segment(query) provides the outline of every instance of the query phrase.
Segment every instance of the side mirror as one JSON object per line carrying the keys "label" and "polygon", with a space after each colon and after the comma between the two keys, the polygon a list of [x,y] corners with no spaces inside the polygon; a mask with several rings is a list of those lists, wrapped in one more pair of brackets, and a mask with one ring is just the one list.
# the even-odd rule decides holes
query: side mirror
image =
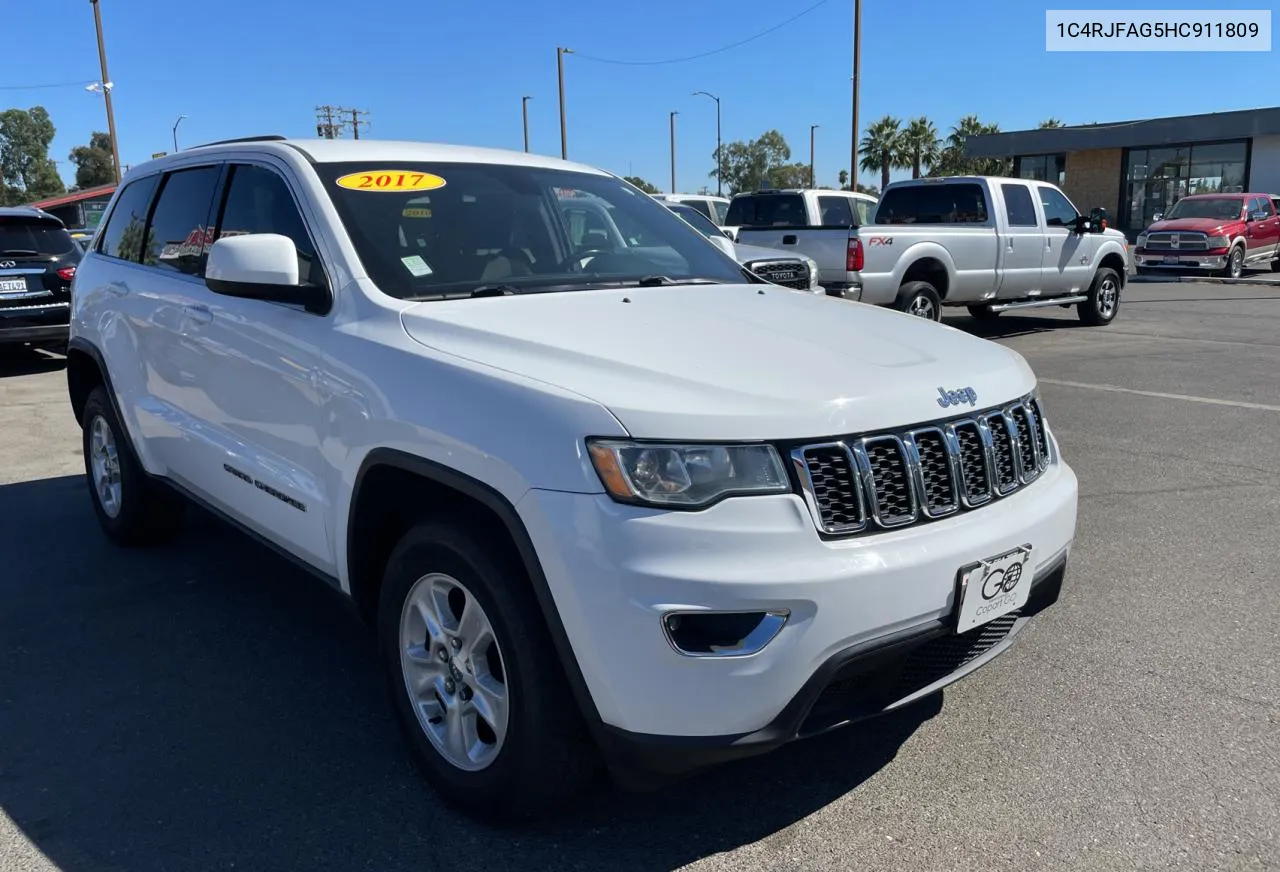
{"label": "side mirror", "polygon": [[1152,221],[1153,223],[1161,221],[1164,217],[1162,212],[1156,212],[1153,216]]}
{"label": "side mirror", "polygon": [[231,236],[218,239],[211,247],[205,272],[205,283],[213,292],[229,296],[270,301],[304,306],[306,310],[318,314],[326,314],[332,303],[327,289],[317,286],[300,284],[297,250],[292,240],[280,234],[263,233]]}
{"label": "side mirror", "polygon": [[737,253],[734,243],[727,236],[716,236],[708,237],[708,240],[728,256],[736,261],[737,257]]}

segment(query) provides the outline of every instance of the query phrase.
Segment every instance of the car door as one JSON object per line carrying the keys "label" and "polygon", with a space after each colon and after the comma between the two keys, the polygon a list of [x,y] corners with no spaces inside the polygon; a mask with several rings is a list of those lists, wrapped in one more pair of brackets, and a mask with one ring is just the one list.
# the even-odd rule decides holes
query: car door
{"label": "car door", "polygon": [[1044,249],[1041,271],[1040,288],[1044,296],[1056,296],[1084,292],[1090,286],[1096,267],[1096,252],[1102,238],[1100,234],[1089,233],[1077,234],[1070,227],[1081,214],[1060,190],[1048,185],[1035,185],[1042,214]]}
{"label": "car door", "polygon": [[1274,210],[1269,198],[1259,197],[1250,197],[1246,206],[1246,262],[1252,265],[1269,263],[1275,256],[1277,244],[1277,237],[1280,232]]}
{"label": "car door", "polygon": [[[156,178],[156,193],[144,222],[132,221],[134,229],[124,228],[121,240],[117,241],[117,256],[136,257],[136,263],[114,269],[111,293],[116,297],[113,307],[123,319],[122,330],[103,331],[109,344],[127,340],[132,348],[111,358],[112,374],[134,368],[118,365],[116,361],[132,361],[137,370],[128,375],[122,399],[137,418],[139,434],[152,461],[159,465],[159,471],[188,488],[199,470],[200,423],[190,415],[191,394],[199,391],[204,363],[191,335],[193,314],[205,291],[203,283],[203,244],[223,166],[217,162],[174,168]],[[112,243],[111,231],[104,233],[104,248]],[[116,227],[116,216],[113,212],[110,231]]]}
{"label": "car door", "polygon": [[[220,295],[204,287],[197,306],[200,321],[189,333],[201,351],[201,385],[190,394],[190,414],[200,422],[198,469],[191,474],[200,491],[222,510],[322,570],[333,571],[334,555],[328,531],[332,513],[323,453],[322,409],[328,383],[321,346],[332,329],[330,317],[310,313],[297,305]],[[298,252],[300,281],[327,287],[329,280],[284,168],[262,160],[229,162],[210,245],[225,236],[273,232],[291,238]]]}
{"label": "car door", "polygon": [[1006,227],[1001,233],[1000,243],[1002,268],[997,297],[1003,299],[1016,299],[1026,297],[1040,290],[1042,266],[1045,249],[1045,233],[1029,187],[1026,183],[1010,181],[1001,183],[999,187],[1004,206]]}

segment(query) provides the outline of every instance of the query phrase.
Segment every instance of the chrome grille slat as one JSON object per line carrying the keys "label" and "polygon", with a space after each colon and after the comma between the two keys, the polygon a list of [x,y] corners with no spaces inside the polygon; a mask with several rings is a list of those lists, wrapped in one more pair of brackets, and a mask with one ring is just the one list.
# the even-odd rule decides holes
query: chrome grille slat
{"label": "chrome grille slat", "polygon": [[814,522],[824,534],[845,535],[878,529],[895,529],[975,509],[1016,492],[1039,478],[1051,460],[1047,431],[1038,401],[1033,397],[1024,397],[1012,403],[933,424],[801,446],[791,451],[791,458]]}

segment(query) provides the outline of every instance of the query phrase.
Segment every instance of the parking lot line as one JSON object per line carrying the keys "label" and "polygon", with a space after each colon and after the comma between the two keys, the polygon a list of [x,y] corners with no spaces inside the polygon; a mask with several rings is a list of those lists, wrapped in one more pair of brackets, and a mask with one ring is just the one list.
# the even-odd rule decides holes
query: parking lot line
{"label": "parking lot line", "polygon": [[1111,385],[1040,378],[1040,383],[1066,387],[1131,394],[1156,398],[1171,399],[1208,404],[1276,412],[1280,412],[1280,406],[1242,401],[1142,390]]}

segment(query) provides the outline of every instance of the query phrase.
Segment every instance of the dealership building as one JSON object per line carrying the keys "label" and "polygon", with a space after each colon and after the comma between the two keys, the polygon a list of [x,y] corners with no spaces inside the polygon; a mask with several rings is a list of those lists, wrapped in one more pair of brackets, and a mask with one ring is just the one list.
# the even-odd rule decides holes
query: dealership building
{"label": "dealership building", "polygon": [[95,231],[115,189],[115,184],[108,184],[50,198],[28,204],[52,214],[63,222],[68,229],[79,229],[89,231]]}
{"label": "dealership building", "polygon": [[1101,205],[1112,215],[1111,225],[1126,232],[1130,240],[1181,197],[1192,193],[1237,192],[1280,193],[1280,107],[1229,112],[999,133],[967,137],[966,152],[971,157],[1012,158],[1014,176],[1052,181],[1061,187],[1082,212]]}

